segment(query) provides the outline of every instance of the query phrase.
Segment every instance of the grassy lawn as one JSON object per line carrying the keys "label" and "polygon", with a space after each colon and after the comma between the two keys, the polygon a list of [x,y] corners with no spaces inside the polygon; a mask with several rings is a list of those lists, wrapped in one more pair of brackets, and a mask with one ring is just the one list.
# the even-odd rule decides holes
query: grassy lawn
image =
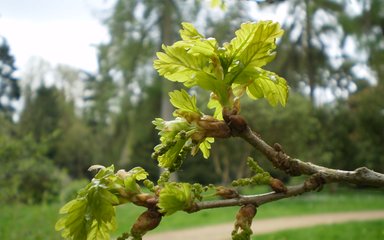
{"label": "grassy lawn", "polygon": [[[384,191],[361,190],[347,191],[342,193],[328,194],[326,188],[323,192],[310,194],[294,198],[279,201],[261,206],[258,211],[257,218],[264,218],[282,216],[332,212],[384,209]],[[54,225],[58,216],[59,203],[53,205],[29,206],[20,205],[8,206],[0,206],[0,239],[14,240],[25,239],[60,239],[59,234],[54,231]],[[163,218],[161,225],[154,231],[163,231],[226,222],[232,222],[237,211],[238,207],[233,207],[229,208],[208,210],[192,214],[182,213],[176,213],[172,216]],[[129,230],[131,225],[143,209],[129,205],[118,207],[117,212],[118,225],[120,226],[116,235]]]}
{"label": "grassy lawn", "polygon": [[60,206],[58,204],[54,205],[27,206],[23,205],[5,206],[0,206],[0,239],[9,240],[16,240],[23,239],[27,240],[60,239],[60,235],[54,231],[54,225],[57,219],[57,213]]}
{"label": "grassy lawn", "polygon": [[319,239],[320,240],[324,239],[331,240],[359,240],[363,239],[372,240],[377,240],[384,239],[384,220],[378,221],[354,222],[342,224],[327,225],[323,225],[314,227],[307,228],[282,231],[274,234],[259,235],[252,238],[255,240],[306,240],[310,239],[313,240]]}

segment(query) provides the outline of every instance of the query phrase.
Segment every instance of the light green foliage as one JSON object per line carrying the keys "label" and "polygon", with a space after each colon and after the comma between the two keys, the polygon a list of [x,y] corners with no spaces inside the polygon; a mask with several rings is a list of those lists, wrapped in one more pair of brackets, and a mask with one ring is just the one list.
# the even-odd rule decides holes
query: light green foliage
{"label": "light green foliage", "polygon": [[[271,105],[275,106],[279,103],[284,106],[288,95],[288,89],[285,80],[277,75],[275,73],[258,68],[259,72],[255,71],[254,74],[259,76],[260,81],[255,81],[246,88],[248,96],[253,99],[266,98]],[[269,89],[272,91],[265,91],[262,89]]]}
{"label": "light green foliage", "polygon": [[195,138],[194,140],[198,142],[192,149],[192,154],[195,155],[199,148],[203,154],[204,158],[208,158],[210,154],[211,145],[214,141],[214,138],[206,138],[202,137],[202,139],[197,139],[196,140],[196,136],[199,136],[199,131],[204,131],[201,129],[199,129],[199,124],[192,124],[199,121],[204,114],[197,108],[196,100],[196,96],[190,96],[185,90],[177,91],[177,90],[170,93],[170,100],[173,106],[177,108],[174,113],[174,117],[181,117],[185,119],[190,123],[195,126],[196,126],[197,130],[196,131],[192,131],[188,134],[194,134],[190,136]]}
{"label": "light green foliage", "polygon": [[288,88],[285,80],[275,74],[260,68],[275,58],[276,38],[280,37],[283,32],[278,23],[274,23],[270,21],[261,21],[256,23],[244,23],[236,33],[236,38],[220,47],[215,39],[203,37],[190,23],[183,23],[183,28],[180,32],[182,40],[175,43],[171,46],[163,46],[164,52],[157,53],[158,59],[154,63],[154,67],[158,70],[159,74],[172,81],[182,82],[186,87],[198,86],[213,93],[211,100],[217,100],[219,104],[215,103],[211,101],[209,106],[214,108],[229,107],[233,104],[235,98],[240,97],[247,91],[248,95],[253,99],[262,98],[266,98],[270,104],[274,106],[279,103],[284,106],[286,104],[288,93]]}
{"label": "light green foliage", "polygon": [[191,207],[194,199],[192,192],[191,187],[189,183],[180,183],[170,182],[166,183],[160,192],[160,194],[158,206],[161,212],[165,213],[165,215],[170,215],[176,212],[181,210],[185,210]]}
{"label": "light green foliage", "polygon": [[148,174],[142,168],[138,167],[133,169],[128,172],[120,170],[115,174],[113,165],[107,168],[100,166],[93,166],[92,169],[99,169],[99,171],[89,184],[84,188],[78,192],[77,198],[69,202],[60,209],[60,214],[64,215],[56,223],[55,229],[62,232],[62,236],[67,239],[74,239],[78,240],[85,239],[110,239],[109,232],[113,231],[116,227],[115,206],[128,201],[133,197],[142,192],[136,181],[145,180]]}
{"label": "light green foliage", "polygon": [[210,137],[209,138],[205,138],[205,140],[204,141],[200,143],[199,148],[203,154],[203,157],[207,159],[210,155],[211,144],[214,142],[214,138]]}
{"label": "light green foliage", "polygon": [[212,138],[206,138],[204,132],[205,131],[199,124],[200,119],[205,115],[197,108],[195,96],[191,96],[184,90],[179,91],[177,89],[169,94],[171,103],[176,109],[173,114],[177,118],[169,122],[159,118],[156,118],[153,122],[159,132],[161,144],[157,145],[155,148],[154,158],[158,159],[159,163],[161,167],[170,169],[172,171],[176,170],[180,165],[187,153],[191,152],[194,156],[200,148],[205,158],[209,157],[210,144],[215,140]]}
{"label": "light green foliage", "polygon": [[172,121],[165,121],[162,119],[158,118],[153,121],[154,126],[156,124],[156,129],[160,130],[159,135],[161,135],[160,139],[161,143],[154,148],[155,152],[151,156],[159,161],[159,166],[165,168],[169,169],[173,172],[178,167],[181,160],[181,152],[183,148],[187,143],[187,141],[190,146],[191,142],[187,137],[187,131],[189,134],[189,136],[194,133],[196,129],[185,120],[186,119],[178,118]]}
{"label": "light green foliage", "polygon": [[196,104],[196,97],[194,96],[189,96],[187,92],[184,90],[179,91],[174,91],[169,93],[170,97],[170,101],[174,107],[178,108],[177,109],[174,113],[175,118],[176,117],[182,117],[186,119],[190,122],[196,119],[199,119],[202,115]]}
{"label": "light green foliage", "polygon": [[165,121],[161,119],[155,119],[154,123],[159,131],[161,143],[155,147],[154,158],[158,159],[160,166],[174,171],[178,169],[189,150],[194,156],[200,148],[205,158],[209,157],[210,144],[215,140],[211,138],[206,138],[206,134],[212,126],[213,121],[221,120],[223,106],[230,109],[238,107],[238,99],[246,93],[252,99],[266,98],[273,107],[278,104],[285,105],[288,97],[288,88],[285,80],[274,73],[261,68],[275,58],[276,39],[282,35],[283,31],[278,24],[270,21],[261,21],[257,23],[250,22],[242,24],[234,39],[220,47],[215,38],[205,38],[191,23],[183,23],[180,32],[181,40],[170,46],[163,46],[164,52],[157,52],[158,59],[154,61],[154,66],[161,75],[170,80],[183,83],[187,87],[197,86],[212,93],[207,107],[215,109],[214,116],[208,120],[201,111],[197,108],[195,96],[191,96],[184,90],[170,92],[170,101],[176,109],[174,113],[176,119],[171,121]]}

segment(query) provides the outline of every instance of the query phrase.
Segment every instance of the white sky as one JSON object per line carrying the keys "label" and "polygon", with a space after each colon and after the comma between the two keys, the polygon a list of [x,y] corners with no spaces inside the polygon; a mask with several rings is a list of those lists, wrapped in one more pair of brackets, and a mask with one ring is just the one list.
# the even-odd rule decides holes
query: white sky
{"label": "white sky", "polygon": [[109,36],[106,27],[102,25],[101,21],[96,15],[113,4],[115,0],[0,0],[0,36],[6,37],[11,49],[11,54],[16,58],[16,67],[22,72],[31,57],[40,57],[53,64],[60,63],[87,70],[92,71],[97,70],[96,50],[94,45],[108,40]]}

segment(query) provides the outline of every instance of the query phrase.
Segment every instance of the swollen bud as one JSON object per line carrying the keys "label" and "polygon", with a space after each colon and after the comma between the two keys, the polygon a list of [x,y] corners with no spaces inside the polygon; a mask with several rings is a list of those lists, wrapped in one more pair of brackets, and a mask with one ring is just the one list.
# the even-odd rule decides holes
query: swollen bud
{"label": "swollen bud", "polygon": [[239,198],[239,194],[236,189],[223,187],[224,186],[220,186],[216,188],[216,195],[221,197],[225,199]]}
{"label": "swollen bud", "polygon": [[274,178],[271,177],[270,180],[269,184],[274,191],[278,193],[285,193],[287,192],[287,188],[281,180]]}
{"label": "swollen bud", "polygon": [[232,234],[232,236],[236,236],[237,235],[239,236],[238,232],[240,228],[243,231],[240,231],[246,234],[244,235],[248,235],[252,234],[251,226],[252,222],[253,219],[257,212],[256,206],[252,204],[249,204],[242,206],[236,216],[236,220]]}
{"label": "swollen bud", "polygon": [[156,197],[150,194],[146,193],[139,193],[141,194],[137,194],[131,198],[131,203],[132,201],[135,205],[147,207],[153,207],[157,202]]}
{"label": "swollen bud", "polygon": [[149,231],[152,230],[157,227],[160,223],[162,218],[162,214],[155,210],[148,209],[148,210],[144,212],[140,215],[131,229],[131,235],[136,238],[140,238],[144,235]]}

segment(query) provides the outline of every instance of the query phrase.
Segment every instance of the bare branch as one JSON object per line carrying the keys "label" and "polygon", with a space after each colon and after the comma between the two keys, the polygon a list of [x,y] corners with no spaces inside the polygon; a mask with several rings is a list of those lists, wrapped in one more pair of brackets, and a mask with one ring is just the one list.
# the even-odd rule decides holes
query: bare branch
{"label": "bare branch", "polygon": [[304,182],[304,183],[299,185],[288,187],[287,192],[283,193],[272,192],[263,194],[253,195],[242,195],[237,198],[218,200],[199,202],[195,203],[192,209],[189,210],[189,212],[194,212],[206,209],[225,207],[236,206],[240,206],[248,204],[253,204],[257,206],[260,206],[266,203],[298,195],[321,188],[323,183],[321,177],[321,176],[315,174]]}
{"label": "bare branch", "polygon": [[280,169],[292,176],[307,175],[312,175],[316,174],[323,179],[325,183],[336,182],[340,182],[361,185],[369,186],[384,187],[384,174],[376,172],[365,167],[359,168],[353,171],[347,171],[328,168],[299,160],[300,159],[294,159],[284,153],[280,145],[276,143],[273,147],[269,145],[248,127],[238,135],[265,155],[275,167]]}
{"label": "bare branch", "polygon": [[288,187],[286,192],[272,192],[264,194],[254,195],[241,195],[235,198],[200,202],[195,203],[193,207],[187,211],[191,213],[206,209],[234,206],[243,206],[247,204],[251,204],[258,206],[270,202],[299,195],[314,190],[320,190],[324,184],[334,182],[346,183],[359,185],[380,187],[384,187],[384,174],[376,172],[365,167],[359,168],[353,171],[348,171],[333,169],[317,165],[292,158],[284,152],[280,144],[275,143],[273,147],[266,143],[259,135],[254,132],[248,126],[242,131],[236,131],[235,134],[231,127],[232,135],[240,137],[257,149],[267,157],[274,166],[292,176],[307,175],[311,176],[303,183],[299,185]]}

